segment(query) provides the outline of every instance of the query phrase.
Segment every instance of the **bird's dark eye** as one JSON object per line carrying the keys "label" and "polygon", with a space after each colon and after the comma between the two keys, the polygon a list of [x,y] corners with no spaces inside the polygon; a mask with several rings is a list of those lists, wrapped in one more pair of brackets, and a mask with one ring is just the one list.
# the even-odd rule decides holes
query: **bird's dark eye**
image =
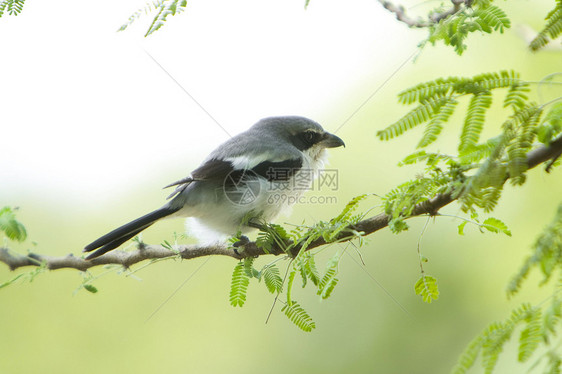
{"label": "bird's dark eye", "polygon": [[310,145],[314,144],[317,142],[319,135],[318,133],[311,131],[305,131],[303,135],[304,141]]}

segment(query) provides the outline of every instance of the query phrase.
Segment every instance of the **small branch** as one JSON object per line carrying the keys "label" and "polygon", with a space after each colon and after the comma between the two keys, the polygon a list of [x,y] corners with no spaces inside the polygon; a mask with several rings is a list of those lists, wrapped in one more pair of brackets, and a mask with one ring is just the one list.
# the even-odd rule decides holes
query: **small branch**
{"label": "small branch", "polygon": [[84,271],[92,267],[111,264],[116,264],[128,267],[139,262],[150,259],[159,259],[173,257],[178,257],[184,259],[189,259],[206,256],[217,255],[228,256],[239,259],[243,257],[236,255],[234,251],[223,244],[218,243],[215,245],[206,246],[194,245],[183,245],[174,247],[178,251],[176,252],[159,245],[154,245],[140,244],[137,249],[132,251],[114,250],[102,256],[91,260],[87,260],[70,254],[61,257],[43,255],[32,253],[25,255],[14,253],[8,249],[0,247],[0,261],[8,265],[11,270],[27,266],[39,266],[43,263],[46,263],[46,267],[51,270],[66,268],[70,268]]}
{"label": "small branch", "polygon": [[446,18],[457,13],[458,12],[462,9],[462,4],[466,4],[466,6],[467,6],[471,5],[467,2],[469,1],[461,0],[451,0],[452,4],[453,2],[453,7],[446,11],[441,13],[438,13],[430,15],[430,20],[431,18],[432,23],[437,23]]}
{"label": "small branch", "polygon": [[378,0],[379,3],[386,9],[392,13],[394,13],[397,20],[404,23],[412,28],[426,28],[461,11],[462,9],[471,6],[472,0],[450,0],[453,5],[450,9],[440,13],[434,13],[429,15],[427,21],[419,17],[415,19],[407,15],[404,7],[400,5],[396,5],[389,1],[385,0]]}
{"label": "small branch", "polygon": [[395,14],[397,20],[406,24],[412,28],[424,28],[429,27],[430,23],[421,19],[421,18],[414,19],[406,15],[406,10],[402,5],[398,6],[394,4],[389,1],[382,0],[378,0],[384,8],[391,12]]}
{"label": "small branch", "polygon": [[527,158],[528,168],[531,169],[545,162],[559,158],[562,153],[562,136],[555,139],[547,146],[542,146],[532,151],[527,154]]}
{"label": "small branch", "polygon": [[[140,244],[137,249],[132,251],[114,250],[92,260],[87,260],[75,256],[71,254],[59,257],[35,254],[22,255],[14,253],[5,248],[0,247],[0,261],[8,265],[11,270],[29,266],[39,266],[44,263],[48,269],[53,270],[65,268],[70,268],[84,271],[92,267],[110,264],[117,264],[127,267],[145,260],[175,257],[186,259],[217,255],[228,256],[237,259],[267,255],[281,255],[286,253],[278,246],[274,245],[271,251],[267,252],[257,246],[255,242],[250,242],[242,247],[238,247],[239,254],[225,244],[218,243],[213,245],[183,245],[175,246],[173,251],[158,245]],[[361,232],[364,237],[388,226],[391,217],[383,212],[375,216],[365,219],[350,227],[335,239],[340,242],[348,241],[358,237],[354,235],[350,235],[348,231]],[[527,155],[528,170],[541,164],[557,158],[562,154],[562,136],[559,136],[547,146],[541,146],[531,151]],[[431,199],[416,205],[410,217],[425,215],[433,216],[438,214],[439,210],[455,200],[452,195],[447,193],[437,195]],[[309,244],[307,250],[328,244],[321,236]],[[292,255],[296,256],[300,250],[300,246],[291,250]]]}

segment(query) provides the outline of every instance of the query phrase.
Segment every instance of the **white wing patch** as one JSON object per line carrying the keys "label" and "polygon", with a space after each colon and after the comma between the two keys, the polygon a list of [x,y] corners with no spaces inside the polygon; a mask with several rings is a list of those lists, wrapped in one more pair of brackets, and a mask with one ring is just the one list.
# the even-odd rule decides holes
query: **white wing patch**
{"label": "white wing patch", "polygon": [[265,161],[276,162],[282,161],[285,159],[274,158],[272,154],[266,153],[261,154],[249,156],[239,156],[226,158],[223,160],[230,162],[234,169],[251,169],[261,163]]}

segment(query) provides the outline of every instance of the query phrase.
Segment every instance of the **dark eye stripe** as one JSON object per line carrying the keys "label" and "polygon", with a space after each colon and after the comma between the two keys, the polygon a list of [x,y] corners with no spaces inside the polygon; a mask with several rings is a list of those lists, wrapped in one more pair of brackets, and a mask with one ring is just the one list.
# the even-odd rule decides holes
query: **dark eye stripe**
{"label": "dark eye stripe", "polygon": [[306,132],[299,133],[292,136],[289,138],[294,146],[301,151],[304,151],[308,149],[312,146],[317,143],[321,140],[323,135],[319,133],[312,131],[304,131]]}

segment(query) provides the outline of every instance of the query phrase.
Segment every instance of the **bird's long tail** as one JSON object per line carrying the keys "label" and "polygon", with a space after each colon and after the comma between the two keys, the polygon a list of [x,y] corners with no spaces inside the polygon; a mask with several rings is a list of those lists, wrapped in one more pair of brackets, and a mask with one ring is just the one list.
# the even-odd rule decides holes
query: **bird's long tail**
{"label": "bird's long tail", "polygon": [[180,208],[172,208],[168,206],[163,207],[145,215],[126,224],[106,234],[84,247],[83,252],[89,252],[96,250],[85,258],[88,260],[98,257],[116,248],[150,226],[158,220],[177,212]]}

